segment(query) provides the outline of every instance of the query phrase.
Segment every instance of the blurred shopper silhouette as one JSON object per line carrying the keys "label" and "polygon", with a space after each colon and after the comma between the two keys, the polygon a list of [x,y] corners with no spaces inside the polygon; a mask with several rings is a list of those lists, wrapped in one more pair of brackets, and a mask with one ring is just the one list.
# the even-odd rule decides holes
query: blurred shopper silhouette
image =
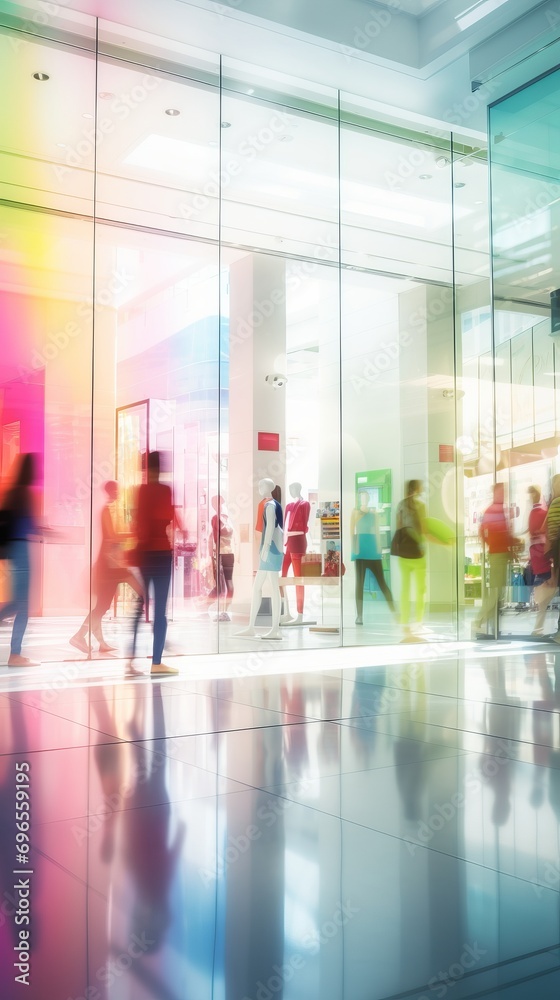
{"label": "blurred shopper silhouette", "polygon": [[[421,480],[411,480],[406,484],[405,497],[398,505],[396,519],[397,530],[394,541],[398,538],[398,544],[391,547],[392,554],[398,555],[401,575],[401,623],[403,631],[403,642],[418,642],[423,640],[419,633],[422,629],[425,602],[426,580],[426,509],[421,497],[423,486]],[[415,581],[415,621],[413,626],[410,622],[410,601],[411,579]]]}
{"label": "blurred shopper silhouette", "polygon": [[8,665],[16,667],[21,666],[33,666],[38,664],[21,653],[23,639],[28,622],[30,582],[30,560],[29,543],[32,538],[43,533],[36,516],[37,500],[33,488],[36,478],[36,457],[30,453],[20,455],[18,467],[13,483],[6,495],[2,504],[2,518],[5,535],[5,554],[11,565],[11,582],[12,596],[10,601],[0,606],[0,622],[14,616]]}
{"label": "blurred shopper silhouette", "polygon": [[512,557],[512,552],[520,543],[512,534],[509,521],[504,506],[504,483],[496,483],[493,487],[493,501],[484,513],[480,524],[479,535],[485,546],[489,565],[489,585],[485,589],[480,615],[473,625],[473,631],[476,635],[494,616],[503,589],[506,585],[508,564]]}
{"label": "blurred shopper silhouette", "polygon": [[90,640],[88,634],[89,630],[99,642],[99,652],[107,652],[115,649],[105,641],[102,629],[102,619],[110,607],[118,586],[122,583],[128,584],[138,596],[142,597],[142,588],[132,571],[125,566],[121,543],[124,537],[116,531],[112,512],[113,506],[118,497],[118,484],[114,481],[109,481],[103,485],[107,498],[101,514],[101,531],[102,537],[100,549],[94,570],[94,586],[96,594],[96,601],[95,605],[78,630],[70,640],[70,644],[86,654],[90,653]]}
{"label": "blurred shopper silhouette", "polygon": [[[546,529],[547,543],[546,548],[552,563],[552,578],[558,586],[558,577],[560,565],[560,473],[552,477],[552,499],[548,511],[545,525]],[[556,643],[560,643],[560,616],[559,616],[556,634],[552,638]]]}
{"label": "blurred shopper silhouette", "polygon": [[214,496],[212,500],[212,506],[216,512],[211,520],[211,530],[209,538],[209,551],[212,561],[215,582],[209,596],[216,599],[218,603],[218,613],[215,620],[224,621],[230,621],[229,609],[234,594],[233,575],[235,558],[234,549],[234,527],[222,496]]}
{"label": "blurred shopper silhouette", "polygon": [[556,581],[553,577],[552,567],[548,549],[546,531],[547,509],[545,504],[541,502],[541,488],[536,485],[531,485],[528,489],[528,493],[532,506],[528,517],[529,551],[530,568],[533,574],[533,594],[538,610],[535,626],[532,635],[539,636],[544,634],[544,625],[547,607],[556,590]]}
{"label": "blurred shopper silhouette", "polygon": [[152,676],[177,674],[179,670],[161,663],[167,629],[166,609],[171,578],[173,554],[169,533],[170,527],[183,531],[173,505],[171,487],[160,482],[160,453],[155,451],[148,454],[147,465],[147,482],[138,488],[135,517],[136,557],[143,581],[143,597],[138,602],[134,620],[132,645],[128,670],[131,675],[137,673],[133,666],[138,629],[145,601],[149,600],[150,586],[153,586],[154,600],[153,625]]}

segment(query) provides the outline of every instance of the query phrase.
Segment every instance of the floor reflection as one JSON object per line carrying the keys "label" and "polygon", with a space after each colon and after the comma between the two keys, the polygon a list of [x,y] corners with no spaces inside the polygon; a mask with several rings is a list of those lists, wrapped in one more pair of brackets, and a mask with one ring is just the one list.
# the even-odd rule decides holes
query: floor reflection
{"label": "floor reflection", "polygon": [[560,675],[556,653],[526,648],[427,658],[414,651],[415,661],[320,671],[194,680],[187,675],[160,683],[122,681],[12,690],[1,695],[0,834],[2,997],[20,997],[22,987],[14,981],[13,956],[18,937],[14,899],[16,762],[29,762],[31,795],[31,979],[25,995],[40,1000],[277,1000],[373,1000],[401,997],[429,1000],[436,996],[521,998],[558,996],[560,981]]}

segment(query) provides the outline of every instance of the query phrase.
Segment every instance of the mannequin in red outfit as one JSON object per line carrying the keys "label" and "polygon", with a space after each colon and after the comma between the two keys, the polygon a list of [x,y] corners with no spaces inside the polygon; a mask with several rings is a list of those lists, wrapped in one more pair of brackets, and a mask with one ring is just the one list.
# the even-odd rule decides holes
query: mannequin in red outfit
{"label": "mannequin in red outfit", "polygon": [[[301,576],[301,558],[307,549],[307,537],[310,508],[310,503],[302,498],[301,491],[301,484],[296,482],[289,485],[289,490],[292,500],[286,507],[284,516],[285,534],[285,552],[281,575],[286,576],[292,564],[294,576]],[[300,624],[303,620],[304,596],[304,586],[296,586],[297,616],[293,619],[290,613],[288,599],[283,591],[283,612],[280,620],[281,624]]]}

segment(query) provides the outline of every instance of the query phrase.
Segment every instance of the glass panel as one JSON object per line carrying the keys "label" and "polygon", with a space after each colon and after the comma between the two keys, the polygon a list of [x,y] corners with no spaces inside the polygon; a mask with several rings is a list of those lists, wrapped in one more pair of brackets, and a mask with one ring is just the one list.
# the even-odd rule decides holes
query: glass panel
{"label": "glass panel", "polygon": [[[208,614],[206,569],[210,498],[217,493],[218,341],[218,248],[206,244],[122,228],[98,225],[96,244],[97,293],[94,416],[95,420],[94,467],[103,471],[102,480],[118,479],[120,498],[112,509],[114,522],[125,534],[133,527],[137,487],[147,480],[146,455],[149,450],[162,453],[161,481],[172,487],[177,515],[188,536],[173,531],[174,555],[168,611],[168,650],[173,653],[214,651],[218,633]],[[130,637],[120,618],[134,613],[133,580],[117,590],[114,623],[107,622],[105,629],[111,643],[127,654]],[[107,499],[100,481],[94,495],[94,553],[101,545],[101,514]],[[140,637],[139,654],[148,651],[150,639],[147,632]],[[111,277],[119,273],[127,278],[118,288]],[[115,374],[108,380],[107,370]]]}
{"label": "glass panel", "polygon": [[223,60],[224,83],[221,127],[222,211],[222,240],[227,243],[301,256],[314,261],[338,261],[338,175],[337,96],[335,90],[318,93],[313,104],[309,101],[289,102],[290,80],[273,73],[259,85],[254,78],[255,69],[248,66],[245,87],[239,85],[240,64]]}
{"label": "glass panel", "polygon": [[[68,643],[77,615],[82,619],[90,604],[90,566],[91,412],[93,287],[93,146],[80,133],[89,126],[83,115],[93,107],[95,92],[95,60],[89,48],[95,21],[58,10],[46,26],[51,37],[38,37],[43,21],[34,19],[34,8],[12,20],[12,30],[0,28],[0,85],[4,96],[0,153],[0,231],[0,304],[2,353],[0,359],[0,420],[2,427],[2,487],[9,485],[16,456],[31,452],[37,456],[35,487],[40,520],[52,530],[31,543],[30,603],[31,619],[23,639],[23,652],[35,659],[66,659],[70,653]],[[66,161],[68,149],[84,140],[79,167]],[[79,49],[67,43],[81,24],[85,31]],[[8,593],[7,565],[4,561],[1,599]],[[14,634],[11,648],[20,645]],[[18,102],[5,97],[17,93]]]}
{"label": "glass panel", "polygon": [[[559,469],[555,408],[557,316],[555,277],[558,262],[554,233],[557,227],[559,185],[557,111],[560,100],[560,75],[554,72],[495,104],[490,110],[494,300],[493,309],[497,358],[506,340],[510,343],[512,395],[511,426],[512,448],[501,452],[501,476],[507,483],[505,512],[510,531],[521,543],[511,549],[498,592],[489,593],[490,604],[501,598],[500,633],[521,636],[556,630],[555,613],[549,608],[553,592],[543,578],[551,570],[535,526],[554,493],[552,479]],[[533,586],[533,575],[538,574],[537,586]],[[490,551],[489,563],[497,561]]]}
{"label": "glass panel", "polygon": [[[222,100],[222,163],[230,166],[222,191],[222,389],[220,494],[238,541],[235,563],[235,609],[250,613],[249,628],[275,633],[273,573],[253,575],[261,567],[262,507],[258,484],[269,478],[284,509],[284,538],[278,536],[282,560],[281,648],[336,645],[340,642],[340,556],[339,370],[340,331],[338,259],[338,143],[336,91],[318,90],[310,101],[310,88],[292,79],[223,60],[224,90]],[[226,629],[220,633],[220,649],[246,650],[246,639]],[[229,608],[226,592],[218,607]],[[260,587],[264,584],[264,602],[260,605]],[[240,245],[269,251],[266,255]]]}
{"label": "glass panel", "polygon": [[99,52],[97,108],[97,217],[216,240],[218,235],[220,173],[219,130],[219,61],[217,56],[102,20],[99,24]]}
{"label": "glass panel", "polygon": [[[455,548],[451,543],[456,534],[453,274],[451,247],[451,159],[449,143],[434,147],[419,134],[415,140],[386,124],[375,131],[357,120],[352,99],[342,101],[341,164],[342,256],[345,266],[342,276],[343,429],[343,555],[350,572],[344,580],[345,641],[369,643],[393,641],[396,632],[405,641],[419,641],[427,634],[454,636],[456,632]],[[422,538],[410,555],[390,558],[391,538],[405,517],[410,516]],[[426,554],[424,538],[433,539]]]}

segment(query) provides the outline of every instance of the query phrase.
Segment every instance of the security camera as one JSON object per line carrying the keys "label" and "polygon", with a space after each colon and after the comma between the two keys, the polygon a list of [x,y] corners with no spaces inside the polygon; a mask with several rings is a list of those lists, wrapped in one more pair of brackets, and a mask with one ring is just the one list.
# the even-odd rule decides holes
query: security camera
{"label": "security camera", "polygon": [[265,377],[265,382],[269,385],[276,389],[284,386],[287,382],[287,376],[282,374],[270,374]]}

